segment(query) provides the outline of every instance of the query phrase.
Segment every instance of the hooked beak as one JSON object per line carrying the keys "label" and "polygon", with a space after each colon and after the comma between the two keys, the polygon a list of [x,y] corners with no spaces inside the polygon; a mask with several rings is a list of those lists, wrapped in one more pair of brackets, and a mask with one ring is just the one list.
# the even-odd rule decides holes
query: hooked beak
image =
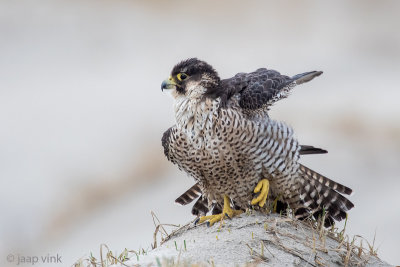
{"label": "hooked beak", "polygon": [[177,84],[176,84],[172,78],[171,76],[170,78],[163,81],[161,85],[161,90],[163,91],[165,89],[176,89]]}

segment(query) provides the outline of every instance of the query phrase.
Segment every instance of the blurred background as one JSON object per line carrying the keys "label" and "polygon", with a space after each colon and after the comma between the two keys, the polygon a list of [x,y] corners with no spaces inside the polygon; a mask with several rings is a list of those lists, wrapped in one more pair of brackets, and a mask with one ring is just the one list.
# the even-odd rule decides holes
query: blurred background
{"label": "blurred background", "polygon": [[154,230],[150,211],[154,211],[163,223],[183,224],[191,220],[190,207],[180,207],[174,203],[175,198],[193,184],[192,179],[165,160],[160,140],[163,132],[174,123],[172,99],[160,91],[160,85],[178,61],[191,57],[197,57],[207,61],[217,69],[222,78],[228,78],[239,72],[249,72],[261,67],[268,67],[289,75],[320,69],[325,73],[311,82],[295,88],[291,96],[273,106],[272,116],[293,126],[301,143],[325,148],[330,152],[326,155],[302,157],[302,162],[313,169],[352,188],[356,192],[350,199],[357,205],[350,213],[346,231],[352,235],[359,234],[372,243],[376,234],[375,245],[381,258],[393,264],[400,264],[399,246],[400,200],[400,113],[398,80],[400,68],[400,1],[274,1],[201,1],[197,2],[177,1],[1,1],[0,11],[0,265],[5,264],[5,254],[14,253],[25,255],[61,254],[64,266],[69,266],[80,258],[98,254],[100,244],[105,243],[115,252],[130,249],[149,248]]}

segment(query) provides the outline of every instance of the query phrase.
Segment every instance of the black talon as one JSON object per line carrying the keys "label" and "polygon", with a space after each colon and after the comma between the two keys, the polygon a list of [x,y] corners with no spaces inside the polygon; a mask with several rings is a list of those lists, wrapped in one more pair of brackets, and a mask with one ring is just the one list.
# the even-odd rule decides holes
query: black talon
{"label": "black talon", "polygon": [[228,213],[223,214],[229,219],[231,219],[231,218],[228,214]]}
{"label": "black talon", "polygon": [[197,224],[200,220],[200,218],[197,218],[194,222],[195,225],[197,225]]}
{"label": "black talon", "polygon": [[207,227],[210,227],[210,223],[211,222],[207,221]]}

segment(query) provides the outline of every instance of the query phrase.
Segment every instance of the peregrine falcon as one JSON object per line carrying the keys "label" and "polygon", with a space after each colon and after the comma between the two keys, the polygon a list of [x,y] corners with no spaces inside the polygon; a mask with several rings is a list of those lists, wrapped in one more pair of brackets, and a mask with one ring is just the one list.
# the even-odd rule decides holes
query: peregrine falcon
{"label": "peregrine falcon", "polygon": [[[297,218],[303,218],[324,213],[328,225],[332,224],[334,219],[339,221],[346,218],[346,212],[355,206],[343,194],[351,194],[352,189],[331,180],[299,163],[300,154],[324,153],[324,150],[308,146],[301,146],[294,135],[293,129],[286,124],[272,119],[268,115],[268,110],[275,102],[288,96],[294,86],[307,82],[323,73],[318,71],[303,73],[291,77],[283,75],[276,71],[262,68],[250,73],[239,73],[228,79],[221,79],[212,66],[196,58],[191,58],[178,63],[172,70],[170,77],[162,83],[161,89],[170,91],[173,98],[176,124],[167,130],[162,137],[162,143],[166,157],[196,180],[195,191],[202,196],[200,203],[206,203],[202,215],[215,207],[223,207],[219,214],[200,217],[199,223],[206,221],[211,225],[227,217],[231,218],[241,213],[250,205],[263,207],[267,200],[278,200],[292,210]],[[259,193],[254,199],[253,193]]]}

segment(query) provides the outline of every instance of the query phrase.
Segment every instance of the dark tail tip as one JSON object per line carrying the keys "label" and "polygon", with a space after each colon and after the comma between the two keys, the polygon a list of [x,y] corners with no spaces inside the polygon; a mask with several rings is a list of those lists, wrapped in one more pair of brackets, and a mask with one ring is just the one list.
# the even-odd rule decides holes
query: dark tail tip
{"label": "dark tail tip", "polygon": [[300,155],[315,154],[323,154],[328,153],[328,151],[324,149],[318,148],[312,146],[306,145],[301,145],[300,152],[299,150]]}

